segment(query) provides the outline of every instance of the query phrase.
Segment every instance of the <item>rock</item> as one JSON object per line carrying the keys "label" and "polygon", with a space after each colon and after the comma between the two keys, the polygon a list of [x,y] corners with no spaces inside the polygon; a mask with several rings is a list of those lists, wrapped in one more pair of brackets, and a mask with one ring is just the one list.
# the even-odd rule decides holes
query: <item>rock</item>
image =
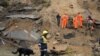
{"label": "rock", "polygon": [[69,39],[75,37],[75,34],[73,33],[67,33],[69,34],[62,36],[66,39]]}
{"label": "rock", "polygon": [[27,48],[31,45],[26,41],[23,41],[22,39],[19,43],[19,45],[25,48]]}
{"label": "rock", "polygon": [[26,40],[35,42],[36,41],[40,38],[40,35],[38,33],[31,31],[31,32],[24,29],[25,30],[21,29],[15,29],[12,31],[4,31],[3,33],[8,36],[5,38],[11,38],[21,40]]}
{"label": "rock", "polygon": [[6,27],[5,23],[1,22],[0,23],[0,31],[4,30]]}
{"label": "rock", "polygon": [[53,44],[53,45],[58,44],[58,41],[54,41]]}
{"label": "rock", "polygon": [[35,9],[34,10],[32,6],[20,6],[19,8],[19,5],[17,9],[17,7],[15,7],[11,9],[9,9],[9,12],[16,12],[14,11],[19,12],[25,12],[34,11]]}
{"label": "rock", "polygon": [[42,25],[43,24],[43,20],[41,19],[40,19],[36,21],[36,24]]}
{"label": "rock", "polygon": [[0,6],[7,7],[9,5],[7,0],[0,0]]}
{"label": "rock", "polygon": [[60,33],[58,32],[57,31],[56,36],[60,36]]}
{"label": "rock", "polygon": [[3,45],[1,44],[5,45],[5,43],[1,37],[0,38],[0,45]]}
{"label": "rock", "polygon": [[8,18],[13,18],[11,19],[18,18],[28,18],[33,20],[41,18],[40,17],[32,14],[28,15],[22,14],[17,14],[15,15],[9,15],[5,17]]}
{"label": "rock", "polygon": [[2,12],[4,8],[1,6],[0,7],[0,12]]}
{"label": "rock", "polygon": [[33,8],[29,6],[22,8],[25,10],[32,10]]}

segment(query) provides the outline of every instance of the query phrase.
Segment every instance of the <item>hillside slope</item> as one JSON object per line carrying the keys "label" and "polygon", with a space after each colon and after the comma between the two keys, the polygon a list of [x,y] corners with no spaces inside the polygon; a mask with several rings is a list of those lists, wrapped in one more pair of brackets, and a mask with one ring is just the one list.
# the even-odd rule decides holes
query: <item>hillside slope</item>
{"label": "hillside slope", "polygon": [[[42,24],[38,25],[34,25],[35,21],[31,20],[27,18],[26,19],[22,19],[13,25],[16,25],[14,26],[8,27],[11,29],[16,26],[18,26],[23,29],[30,30],[30,31],[33,30],[33,27],[37,26],[37,30],[39,28],[40,33],[43,29],[49,30],[50,34],[49,38],[50,37],[51,37],[48,42],[48,48],[51,49],[54,45],[59,51],[59,49],[63,50],[61,49],[71,48],[73,50],[71,54],[71,55],[66,54],[65,56],[67,55],[69,56],[73,55],[71,56],[92,56],[94,54],[92,48],[93,46],[97,44],[97,45],[99,44],[93,40],[95,39],[94,35],[92,38],[89,34],[87,35],[85,35],[84,32],[87,32],[85,28],[80,29],[78,30],[80,31],[76,32],[72,29],[67,29],[69,28],[63,29],[60,28],[62,27],[58,27],[57,24],[56,16],[58,13],[62,16],[63,14],[67,13],[68,15],[73,17],[74,16],[79,12],[83,15],[83,16],[85,20],[88,15],[92,15],[93,18],[97,20],[100,20],[99,18],[100,18],[99,14],[100,14],[99,10],[95,9],[97,8],[96,4],[97,0],[94,1],[96,2],[92,2],[91,0],[9,0],[9,6],[13,6],[9,9],[12,9],[14,5],[15,6],[19,4],[20,1],[20,3],[25,5],[26,6],[32,6],[33,9],[34,7],[34,9],[33,13],[34,12],[38,13],[41,17],[39,18],[43,20],[43,26]],[[15,56],[10,52],[13,51],[12,47],[13,46],[9,47],[0,46],[2,49],[0,51],[0,56]],[[37,43],[36,45],[32,45],[33,50],[37,53],[36,54],[35,56],[38,56],[39,54],[39,49]],[[98,33],[98,36],[100,31],[99,28],[95,34],[96,36]],[[88,4],[84,5],[83,1],[87,1],[87,3]],[[72,5],[73,5],[73,8],[69,7]],[[20,5],[17,7],[20,8]],[[94,41],[94,42],[93,43],[90,41]],[[85,6],[86,8],[83,7]],[[88,10],[87,8],[88,6]],[[17,14],[16,12],[15,14]],[[7,25],[9,25],[8,23]],[[71,38],[70,36],[71,34]],[[96,37],[98,37],[97,35]],[[23,13],[24,15],[24,12]],[[55,44],[56,43],[58,44]]]}

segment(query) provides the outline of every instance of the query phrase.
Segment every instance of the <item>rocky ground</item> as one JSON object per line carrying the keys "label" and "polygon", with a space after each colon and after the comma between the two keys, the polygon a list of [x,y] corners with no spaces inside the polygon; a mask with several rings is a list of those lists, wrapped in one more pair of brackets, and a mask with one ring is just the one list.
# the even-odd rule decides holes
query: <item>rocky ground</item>
{"label": "rocky ground", "polygon": [[[100,12],[95,8],[97,8],[96,6],[97,0],[93,2],[92,0],[90,1],[91,0],[86,1],[88,2],[88,9],[86,8],[84,8],[84,3],[82,2],[87,0],[58,0],[40,0],[42,1],[33,0],[31,3],[31,0],[28,1],[24,0],[23,1],[24,4],[29,4],[26,6],[21,4],[17,5],[16,4],[13,0],[12,0],[8,3],[11,4],[7,7],[0,7],[0,21],[1,19],[0,28],[1,32],[7,31],[7,33],[8,33],[17,29],[27,30],[29,32],[34,31],[34,30],[40,34],[41,36],[42,31],[45,29],[49,31],[50,32],[48,44],[49,50],[47,51],[50,51],[51,50],[53,46],[55,46],[57,51],[64,50],[66,51],[66,55],[65,53],[64,56],[100,56],[100,49],[100,45],[97,40],[98,37],[99,39],[100,33],[99,35],[100,29],[98,28],[96,29],[93,34],[95,35],[91,36],[90,35],[89,33],[85,34],[87,32],[85,27],[82,27],[84,28],[78,30],[76,33],[74,29],[65,28],[67,29],[60,29],[62,28],[57,26],[56,16],[59,12],[60,15],[63,15],[65,13],[73,17],[76,13],[80,12],[83,16],[85,21],[87,15],[92,15],[93,18],[97,20],[100,20],[100,15],[99,17]],[[13,47],[11,43],[4,42],[7,44],[3,45],[0,45],[0,56],[18,56],[18,54],[16,55],[12,54],[11,52],[16,50],[16,48],[14,45]],[[36,43],[34,44],[29,45],[31,49],[33,49],[36,54],[33,56],[38,56],[40,55],[38,46]],[[33,19],[29,17],[25,17],[25,15],[30,15],[28,14],[33,15],[39,15],[35,17],[33,16],[31,16],[35,19]],[[17,14],[16,15],[22,14],[24,15],[24,19],[23,16],[12,16],[13,15]],[[35,5],[32,8],[28,5]],[[73,5],[73,8],[69,7],[72,5]],[[22,0],[17,0],[20,1],[22,2]],[[3,31],[2,28],[5,28]],[[94,47],[95,46],[94,50],[92,47]],[[10,15],[13,17],[8,16]],[[15,3],[15,5],[12,4]],[[27,9],[24,8],[27,7]],[[1,34],[0,36],[2,37]],[[99,50],[99,51],[95,51],[98,50]],[[24,32],[26,32],[25,30]],[[63,56],[62,54],[61,56]],[[2,23],[4,24],[1,24]]]}

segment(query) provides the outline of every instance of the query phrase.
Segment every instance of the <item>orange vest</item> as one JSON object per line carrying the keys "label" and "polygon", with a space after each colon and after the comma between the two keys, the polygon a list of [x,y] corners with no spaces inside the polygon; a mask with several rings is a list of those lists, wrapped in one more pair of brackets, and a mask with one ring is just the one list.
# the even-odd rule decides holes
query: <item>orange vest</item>
{"label": "orange vest", "polygon": [[67,15],[63,15],[61,18],[62,21],[64,21],[68,22],[68,16]]}
{"label": "orange vest", "polygon": [[73,22],[74,28],[78,28],[78,21],[76,16],[73,20]]}
{"label": "orange vest", "polygon": [[83,21],[83,17],[81,15],[77,15],[79,16],[76,16],[78,21],[80,22],[78,23],[82,23]]}
{"label": "orange vest", "polygon": [[60,22],[62,25],[65,21],[67,25],[68,21],[68,16],[67,15],[63,15],[61,18]]}

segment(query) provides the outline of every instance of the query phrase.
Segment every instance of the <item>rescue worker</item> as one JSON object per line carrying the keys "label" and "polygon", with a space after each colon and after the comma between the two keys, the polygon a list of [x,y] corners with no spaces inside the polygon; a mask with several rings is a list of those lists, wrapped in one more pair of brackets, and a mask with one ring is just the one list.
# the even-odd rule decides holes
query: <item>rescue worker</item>
{"label": "rescue worker", "polygon": [[68,20],[68,26],[66,26],[70,29],[73,28],[73,17],[71,15]]}
{"label": "rescue worker", "polygon": [[57,19],[57,24],[59,28],[60,22],[61,17],[58,13],[56,17]]}
{"label": "rescue worker", "polygon": [[100,46],[100,37],[97,37],[96,41],[99,43]]}
{"label": "rescue worker", "polygon": [[95,19],[94,21],[91,16],[88,16],[87,21],[87,26],[89,30],[94,30]]}
{"label": "rescue worker", "polygon": [[62,16],[61,15],[61,19],[60,22],[61,20],[60,24],[61,22],[61,26],[62,28],[66,28],[66,27],[68,23],[68,18],[69,18],[67,14],[66,14]]}
{"label": "rescue worker", "polygon": [[47,51],[48,50],[47,43],[47,37],[48,31],[44,30],[46,31],[43,31],[42,37],[39,41],[39,45],[41,54],[41,56],[48,56]]}
{"label": "rescue worker", "polygon": [[73,19],[73,23],[74,29],[77,29],[79,26],[78,22],[77,17],[74,17]]}
{"label": "rescue worker", "polygon": [[79,23],[79,28],[82,28],[83,26],[83,18],[81,14],[79,13],[81,12],[79,12],[76,17],[77,17],[78,25]]}

